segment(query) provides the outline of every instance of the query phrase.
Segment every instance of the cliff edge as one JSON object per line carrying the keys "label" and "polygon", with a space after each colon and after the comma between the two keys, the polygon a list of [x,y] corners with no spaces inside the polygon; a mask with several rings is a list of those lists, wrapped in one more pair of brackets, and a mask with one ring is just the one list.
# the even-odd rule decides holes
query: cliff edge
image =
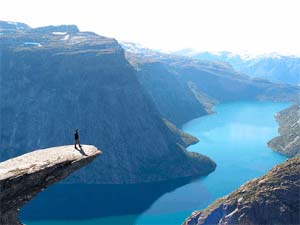
{"label": "cliff edge", "polygon": [[21,223],[18,218],[18,212],[22,206],[50,185],[55,183],[63,179],[73,172],[89,163],[97,157],[101,152],[96,147],[89,145],[83,145],[81,149],[76,150],[73,145],[37,150],[11,159],[10,159],[0,163],[0,225],[20,225]]}
{"label": "cliff edge", "polygon": [[275,224],[279,225],[292,224],[300,224],[300,201],[300,158],[296,156],[293,158],[288,160],[284,163],[275,167],[262,177],[250,181],[229,195],[217,200],[212,204],[203,210],[194,212],[190,217],[186,219],[183,225],[199,225],[218,224],[227,225],[231,224],[240,225],[248,225],[263,224],[268,225]]}

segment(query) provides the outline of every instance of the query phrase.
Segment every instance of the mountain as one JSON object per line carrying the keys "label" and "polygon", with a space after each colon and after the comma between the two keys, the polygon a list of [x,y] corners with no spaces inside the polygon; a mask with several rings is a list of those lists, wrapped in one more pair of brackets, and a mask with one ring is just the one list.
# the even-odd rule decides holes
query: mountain
{"label": "mountain", "polygon": [[203,210],[194,212],[191,216],[184,221],[183,225],[204,225],[212,224],[227,225],[231,224],[238,225],[250,225],[263,224],[267,225],[276,224],[280,225],[293,224],[300,224],[300,191],[300,158],[296,156],[282,164],[274,167],[266,175],[248,182],[229,195],[219,199]]}
{"label": "mountain", "polygon": [[71,176],[67,181],[74,183],[107,183],[111,184],[151,182],[203,175],[212,171],[216,166],[214,162],[202,155],[185,151],[186,142],[169,128],[142,86],[138,82],[136,72],[126,59],[122,48],[115,39],[104,37],[91,32],[82,32],[74,25],[50,26],[32,29],[26,25],[26,29],[12,29],[11,23],[1,22],[0,48],[1,52],[1,66],[0,145],[1,149],[0,159],[4,160],[25,153],[34,149],[73,143],[73,136],[74,128],[78,128],[82,143],[90,143],[103,150],[103,155],[97,159],[90,165]]}
{"label": "mountain", "polygon": [[29,26],[23,23],[17,22],[0,21],[0,33],[4,32],[7,33],[11,32],[14,33],[17,31],[15,30],[20,31],[26,31],[32,29]]}
{"label": "mountain", "polygon": [[1,205],[0,210],[0,225],[22,225],[18,218],[18,214],[21,207],[33,198],[40,192],[49,186],[60,181],[65,178],[70,174],[93,161],[101,152],[93,146],[83,145],[81,150],[75,150],[72,144],[71,146],[61,146],[48,149],[37,150],[0,163],[0,201]]}
{"label": "mountain", "polygon": [[293,84],[298,85],[300,84],[300,57],[296,56],[291,56],[276,54],[277,53],[261,55],[253,56],[245,54],[236,54],[229,52],[198,52],[191,49],[187,49],[179,51],[172,53],[175,54],[189,56],[197,59],[215,61],[220,61],[228,63],[232,65],[234,69],[240,72],[248,75],[254,77],[266,79],[276,82]]}
{"label": "mountain", "polygon": [[162,115],[173,123],[179,126],[191,119],[205,115],[214,112],[212,108],[215,104],[224,102],[246,100],[288,101],[298,101],[299,87],[286,84],[277,84],[263,79],[251,78],[236,71],[233,67],[226,63],[220,62],[214,62],[195,59],[194,58],[162,53],[148,49],[136,44],[127,42],[122,44],[126,52],[126,56],[130,63],[133,65],[137,72],[138,79],[149,95]]}
{"label": "mountain", "polygon": [[295,104],[297,105],[293,105],[286,109],[279,112],[276,116],[276,120],[279,124],[279,126],[280,126],[278,130],[280,135],[279,136],[274,138],[269,142],[268,141],[268,146],[272,148],[275,151],[283,154],[290,157],[297,155],[297,154],[300,155],[300,110],[299,105]]}

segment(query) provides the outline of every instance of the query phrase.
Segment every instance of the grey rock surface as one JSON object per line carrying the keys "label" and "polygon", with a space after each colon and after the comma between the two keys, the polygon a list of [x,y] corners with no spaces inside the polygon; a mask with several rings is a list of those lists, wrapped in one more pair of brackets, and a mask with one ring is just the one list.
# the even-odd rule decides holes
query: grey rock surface
{"label": "grey rock surface", "polygon": [[73,172],[93,161],[101,152],[96,147],[89,145],[83,145],[81,149],[75,149],[73,145],[38,150],[10,159],[0,163],[0,225],[16,225],[21,223],[18,219],[18,213],[21,207],[50,185],[60,181]]}

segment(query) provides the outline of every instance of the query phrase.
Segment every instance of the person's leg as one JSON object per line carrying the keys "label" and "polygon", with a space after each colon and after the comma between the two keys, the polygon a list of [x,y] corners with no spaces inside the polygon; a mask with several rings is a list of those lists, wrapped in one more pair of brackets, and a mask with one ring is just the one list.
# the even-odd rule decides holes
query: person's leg
{"label": "person's leg", "polygon": [[79,139],[78,140],[78,144],[81,149],[81,145]]}
{"label": "person's leg", "polygon": [[76,139],[75,138],[75,143],[74,147],[77,148],[76,144],[77,145],[78,144],[78,140]]}

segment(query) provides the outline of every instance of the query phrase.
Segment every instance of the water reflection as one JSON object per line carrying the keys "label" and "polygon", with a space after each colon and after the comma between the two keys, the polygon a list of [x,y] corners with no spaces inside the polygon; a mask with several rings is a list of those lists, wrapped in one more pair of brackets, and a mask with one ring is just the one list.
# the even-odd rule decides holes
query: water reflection
{"label": "water reflection", "polygon": [[[81,184],[57,184],[47,189],[42,193],[38,195],[35,199],[24,206],[20,216],[22,220],[70,220],[80,220],[103,217],[126,215],[137,215],[142,213],[146,210],[159,198],[166,193],[174,190],[179,187],[191,182],[191,179],[183,179],[174,181],[144,184],[124,185],[109,185]],[[125,221],[121,224],[133,224],[137,217],[133,216],[127,216]]]}

